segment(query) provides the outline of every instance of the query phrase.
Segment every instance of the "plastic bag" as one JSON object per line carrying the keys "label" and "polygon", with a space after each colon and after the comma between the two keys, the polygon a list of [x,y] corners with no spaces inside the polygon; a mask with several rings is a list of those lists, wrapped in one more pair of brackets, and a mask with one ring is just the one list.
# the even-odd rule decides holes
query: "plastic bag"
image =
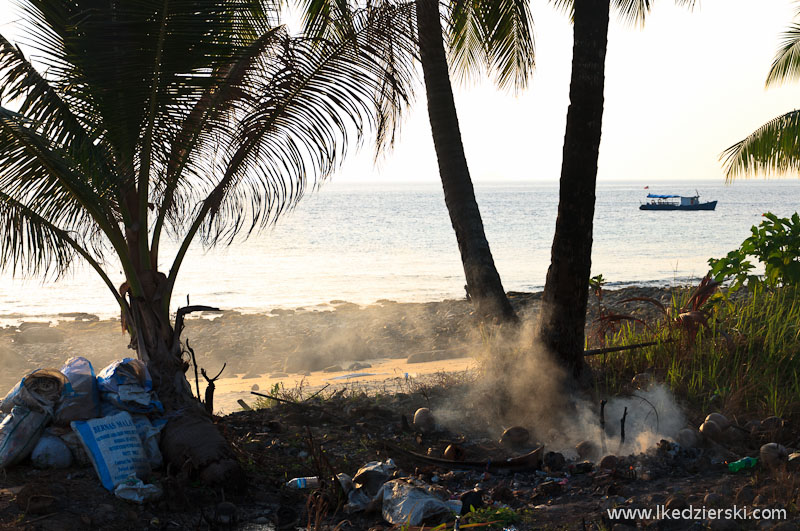
{"label": "plastic bag", "polygon": [[163,458],[159,448],[160,436],[161,431],[166,424],[166,420],[158,419],[152,421],[143,415],[133,415],[134,423],[149,463],[152,468],[160,468],[163,464]]}
{"label": "plastic bag", "polygon": [[0,468],[5,468],[19,462],[31,453],[39,440],[46,425],[51,418],[48,414],[37,411],[32,411],[25,407],[17,405],[13,407],[10,414],[6,416],[0,424]]}
{"label": "plastic bag", "polygon": [[108,402],[118,409],[136,413],[164,412],[163,406],[153,390],[152,380],[145,364],[140,359],[126,358],[114,362],[102,370],[97,377],[97,381],[102,400]]}
{"label": "plastic bag", "polygon": [[392,525],[405,524],[412,526],[418,526],[428,519],[460,512],[462,503],[458,500],[444,500],[436,496],[430,486],[419,480],[407,479],[395,479],[385,483],[376,497],[382,499],[382,517]]}
{"label": "plastic bag", "polygon": [[391,458],[384,461],[373,461],[366,464],[359,469],[353,478],[353,482],[357,488],[363,490],[371,497],[375,496],[378,492],[383,484],[390,479],[396,467],[395,463]]}
{"label": "plastic bag", "polygon": [[0,411],[10,413],[15,406],[22,406],[31,411],[46,413],[51,419],[56,405],[65,390],[70,392],[69,382],[66,376],[58,370],[46,368],[36,370],[23,377],[20,381],[6,396],[0,404]]}
{"label": "plastic bag", "polygon": [[126,501],[141,504],[146,502],[158,500],[163,494],[162,488],[154,484],[146,484],[140,479],[135,476],[129,476],[114,489],[115,496]]}
{"label": "plastic bag", "polygon": [[124,411],[115,415],[84,421],[73,421],[71,425],[73,430],[78,434],[85,449],[104,487],[109,490],[113,490],[118,484],[126,480],[129,476],[134,475],[142,479],[150,476],[151,470],[131,415]]}
{"label": "plastic bag", "polygon": [[55,411],[54,424],[67,427],[72,420],[84,420],[98,417],[100,413],[99,408],[99,394],[97,382],[92,365],[85,357],[73,357],[66,361],[60,372],[64,374],[70,384],[65,390]]}
{"label": "plastic bag", "polygon": [[59,437],[51,435],[43,435],[38,441],[31,454],[31,461],[36,468],[47,469],[56,468],[54,469],[68,468],[72,463],[73,459],[71,451],[65,442]]}

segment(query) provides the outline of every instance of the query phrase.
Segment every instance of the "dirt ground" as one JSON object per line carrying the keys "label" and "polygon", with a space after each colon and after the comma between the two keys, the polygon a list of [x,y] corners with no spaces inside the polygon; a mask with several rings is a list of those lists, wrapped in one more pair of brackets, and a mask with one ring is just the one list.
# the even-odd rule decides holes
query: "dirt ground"
{"label": "dirt ground", "polygon": [[[362,309],[344,305],[330,312],[280,312],[269,315],[226,314],[191,320],[186,333],[201,365],[213,374],[226,362],[229,368],[217,382],[216,411],[230,413],[215,418],[247,473],[247,482],[235,490],[210,489],[172,469],[157,471],[149,480],[162,486],[164,497],[140,506],[119,500],[101,486],[92,467],[39,471],[25,461],[0,475],[0,528],[40,530],[275,529],[383,530],[404,528],[386,521],[379,510],[347,512],[348,497],[335,475],[343,473],[353,478],[365,463],[392,459],[396,467],[389,479],[398,482],[416,481],[442,500],[461,500],[477,509],[459,519],[460,528],[535,529],[800,529],[800,460],[793,460],[774,470],[762,465],[732,474],[725,463],[744,456],[758,456],[762,443],[777,442],[796,452],[800,442],[798,427],[759,419],[736,419],[717,442],[702,441],[684,446],[656,438],[636,452],[620,443],[616,417],[602,436],[605,452],[597,445],[584,457],[554,428],[533,417],[524,427],[529,436],[525,440],[505,422],[497,391],[477,376],[481,342],[465,300],[406,306],[389,302]],[[61,340],[48,343],[17,341],[30,325],[5,329],[0,337],[6,379],[13,384],[30,365],[86,353],[98,368],[126,351],[114,322],[84,318],[50,327]],[[763,520],[703,517],[686,519],[610,518],[607,508],[660,508],[670,509],[785,509],[787,513]],[[539,305],[537,295],[514,294],[514,305],[530,319]],[[635,289],[607,295],[613,301],[644,295],[668,299],[670,292]],[[321,477],[320,488],[292,489],[285,483],[295,477]],[[432,427],[413,423],[418,408],[429,408],[434,416]],[[707,412],[684,411],[686,426],[699,426]],[[426,530],[444,522],[446,530],[454,527],[453,515],[426,520]],[[550,411],[550,416],[577,423],[569,408]],[[642,316],[651,309],[639,305],[625,309]],[[257,410],[239,411],[239,398]],[[252,395],[254,391],[283,399],[278,401]],[[509,443],[509,434],[517,433],[519,441]],[[637,427],[634,411],[628,429]]]}
{"label": "dirt ground", "polygon": [[[734,455],[758,455],[759,446],[769,439],[796,446],[799,433],[787,425],[772,433],[748,432],[731,426],[735,436],[722,439],[723,443],[683,448],[664,440],[640,454],[607,457],[596,450],[589,463],[567,448],[555,453],[533,432],[530,439],[513,446],[501,443],[503,425],[498,426],[481,400],[467,401],[476,382],[469,373],[441,373],[418,378],[403,390],[369,395],[355,388],[326,391],[304,399],[283,394],[288,403],[263,399],[258,410],[233,413],[216,419],[245,469],[249,481],[238,492],[204,488],[198,483],[178,481],[175,471],[160,471],[150,480],[163,486],[166,494],[160,501],[140,506],[121,501],[101,487],[92,468],[41,471],[25,464],[9,469],[0,481],[0,527],[10,529],[51,530],[105,529],[232,529],[255,530],[293,529],[392,530],[379,511],[347,513],[347,498],[337,482],[327,480],[342,472],[353,477],[366,462],[392,459],[396,466],[392,478],[412,478],[432,487],[444,499],[466,499],[478,511],[464,517],[462,523],[496,522],[494,529],[627,529],[637,526],[652,529],[798,529],[800,518],[797,508],[800,474],[795,460],[776,472],[761,466],[732,474],[725,463]],[[669,509],[743,507],[765,509],[787,509],[786,518],[763,520],[699,520],[609,519],[606,509],[617,507],[654,509],[658,504]],[[413,423],[414,413],[422,406],[437,412],[463,399],[464,409],[425,434]],[[321,488],[297,490],[285,486],[292,477],[323,477]],[[507,466],[514,457],[527,456],[543,444],[545,448],[516,466]],[[609,434],[607,455],[613,455],[617,440]],[[432,529],[440,520],[435,517],[425,529]]]}

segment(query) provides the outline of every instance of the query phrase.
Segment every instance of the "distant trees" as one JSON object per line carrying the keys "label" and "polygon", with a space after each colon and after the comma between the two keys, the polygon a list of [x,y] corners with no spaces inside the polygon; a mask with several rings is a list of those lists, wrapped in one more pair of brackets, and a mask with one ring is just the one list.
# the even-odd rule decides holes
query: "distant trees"
{"label": "distant trees", "polygon": [[[64,273],[77,257],[90,265],[103,280],[118,304],[133,347],[153,372],[154,385],[166,409],[182,413],[171,416],[162,443],[168,460],[210,482],[237,480],[242,471],[227,444],[190,393],[180,341],[181,317],[171,322],[170,305],[174,285],[190,244],[197,239],[207,246],[231,242],[234,237],[270,223],[298,200],[309,177],[328,175],[343,156],[348,139],[361,135],[370,124],[377,124],[379,140],[391,134],[397,113],[408,100],[408,88],[414,75],[410,52],[416,47],[408,22],[414,6],[382,6],[356,10],[348,20],[348,35],[315,40],[291,37],[277,22],[277,3],[264,0],[145,0],[100,3],[88,0],[20,0],[28,40],[37,52],[42,70],[36,68],[18,47],[0,38],[0,267],[29,274]],[[180,240],[177,253],[163,270],[161,241],[166,232]],[[126,280],[121,287],[113,284],[106,259],[113,255],[121,266]]]}
{"label": "distant trees", "polygon": [[[727,180],[732,180],[737,177],[760,173],[767,174],[780,174],[800,171],[800,110],[793,110],[770,121],[763,125],[744,139],[726,149],[722,156],[725,160]],[[800,76],[800,8],[795,15],[796,22],[783,33],[781,42],[766,79],[766,87],[771,87],[785,82],[796,81]]]}
{"label": "distant trees", "polygon": [[[574,378],[581,378],[584,367],[583,352],[585,341],[584,333],[591,263],[597,167],[602,126],[604,75],[610,5],[615,6],[622,19],[642,24],[651,5],[650,0],[554,0],[555,5],[566,10],[572,15],[574,36],[570,98],[564,142],[557,221],[543,296],[539,337],[545,347],[553,353]],[[693,6],[695,0],[676,0],[678,4]]]}

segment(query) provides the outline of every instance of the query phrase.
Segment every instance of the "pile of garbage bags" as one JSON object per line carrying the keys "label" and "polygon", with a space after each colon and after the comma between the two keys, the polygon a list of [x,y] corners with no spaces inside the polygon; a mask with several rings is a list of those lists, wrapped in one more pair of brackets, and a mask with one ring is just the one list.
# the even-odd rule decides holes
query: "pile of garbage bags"
{"label": "pile of garbage bags", "polygon": [[160,417],[164,410],[154,391],[149,371],[142,361],[130,358],[115,361],[96,376],[91,363],[83,357],[74,357],[67,360],[61,369],[38,369],[25,376],[0,402],[0,412],[3,416],[0,426],[0,468],[6,468],[30,457],[34,466],[41,468],[66,468],[73,464],[84,465],[92,464],[103,486],[119,497],[140,503],[160,495],[158,486],[143,484],[154,469],[162,466],[163,460],[159,447],[160,432],[167,421]]}

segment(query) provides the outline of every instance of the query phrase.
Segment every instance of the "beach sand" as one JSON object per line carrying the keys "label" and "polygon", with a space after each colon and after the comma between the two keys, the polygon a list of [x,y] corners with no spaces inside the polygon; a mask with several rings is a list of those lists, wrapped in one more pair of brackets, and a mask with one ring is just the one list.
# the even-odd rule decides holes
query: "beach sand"
{"label": "beach sand", "polygon": [[[241,398],[251,404],[256,397],[249,393],[255,384],[261,392],[269,392],[276,383],[288,390],[300,388],[309,394],[328,384],[330,388],[367,384],[374,389],[404,385],[406,372],[412,379],[440,371],[463,371],[474,367],[486,348],[486,335],[494,332],[478,327],[471,303],[465,300],[451,300],[423,303],[399,303],[386,300],[364,307],[341,301],[310,309],[277,309],[261,314],[245,314],[234,311],[195,315],[188,319],[182,336],[196,353],[197,364],[211,375],[217,374],[225,363],[225,371],[216,383],[215,409],[221,412],[238,410],[237,400]],[[96,373],[115,359],[135,356],[120,328],[119,320],[97,320],[86,314],[62,316],[57,322],[26,322],[0,329],[0,360],[5,370],[0,375],[0,391],[11,388],[27,373],[39,367],[60,367],[68,357],[84,356],[93,363]],[[653,305],[639,302],[620,302],[631,297],[652,297],[667,303],[673,294],[668,288],[639,287],[604,292],[603,304],[617,311],[630,313],[646,320],[658,318],[659,314]],[[511,293],[510,298],[525,324],[531,325],[538,315],[541,293]],[[597,298],[591,294],[586,327],[590,330],[599,307]],[[341,378],[360,371],[371,376]],[[195,390],[194,374],[191,368],[187,376]],[[371,365],[362,369],[350,369],[356,363]],[[200,393],[204,395],[205,381],[200,377]]]}

